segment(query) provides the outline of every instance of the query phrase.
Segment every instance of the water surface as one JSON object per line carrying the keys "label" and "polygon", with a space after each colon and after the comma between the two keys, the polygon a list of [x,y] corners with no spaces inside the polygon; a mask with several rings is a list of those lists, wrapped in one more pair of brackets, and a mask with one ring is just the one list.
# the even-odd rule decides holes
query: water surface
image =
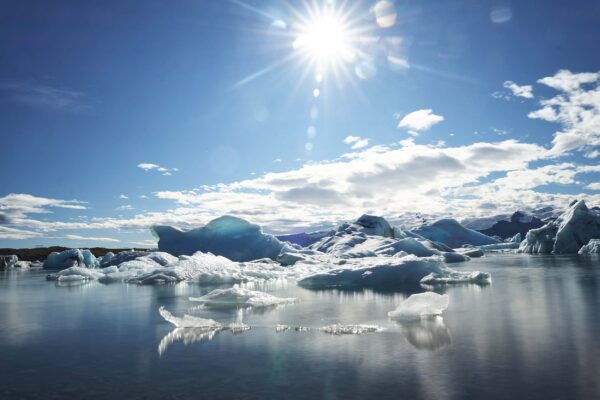
{"label": "water surface", "polygon": [[[145,399],[212,399],[401,398],[424,399],[600,399],[600,261],[596,258],[567,256],[493,255],[451,267],[491,272],[493,281],[490,286],[462,285],[437,290],[450,295],[450,305],[443,317],[402,324],[387,320],[387,313],[410,293],[396,292],[322,290],[314,291],[297,287],[294,283],[276,282],[253,287],[279,296],[300,298],[298,304],[260,311],[246,310],[211,311],[194,309],[187,297],[204,295],[212,289],[184,283],[151,287],[116,283],[105,285],[94,282],[75,286],[59,286],[54,282],[47,282],[43,271],[12,271],[0,273],[0,399],[99,399],[114,398]],[[157,313],[161,305],[177,316],[186,313],[224,322],[242,321],[253,328],[243,333],[222,332],[205,341],[192,330],[176,330]],[[333,323],[376,324],[386,328],[385,332],[360,335],[333,336],[316,330],[275,332],[276,324],[316,328]]]}

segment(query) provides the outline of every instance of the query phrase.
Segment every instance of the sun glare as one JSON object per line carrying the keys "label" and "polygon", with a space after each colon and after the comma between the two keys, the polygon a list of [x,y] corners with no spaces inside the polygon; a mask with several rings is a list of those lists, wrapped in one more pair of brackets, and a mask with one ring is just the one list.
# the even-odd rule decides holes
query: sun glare
{"label": "sun glare", "polygon": [[355,52],[353,46],[353,34],[344,21],[343,17],[336,15],[332,12],[325,11],[321,13],[315,13],[300,26],[294,45],[295,49],[312,64],[316,65],[319,73],[324,73],[330,68],[343,62],[352,62],[355,56]]}

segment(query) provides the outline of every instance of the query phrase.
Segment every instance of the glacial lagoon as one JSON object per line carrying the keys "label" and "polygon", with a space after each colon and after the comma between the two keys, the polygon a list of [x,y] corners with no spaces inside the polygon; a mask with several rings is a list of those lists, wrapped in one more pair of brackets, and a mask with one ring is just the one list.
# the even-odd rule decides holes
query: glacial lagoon
{"label": "glacial lagoon", "polygon": [[[46,281],[47,271],[14,269],[0,273],[0,399],[80,399],[84,398],[175,399],[283,399],[325,398],[500,399],[512,398],[551,399],[600,398],[600,260],[597,256],[557,255],[489,254],[469,262],[453,264],[452,269],[470,271],[477,270],[491,273],[492,281],[489,285],[463,284],[435,288],[435,292],[448,294],[450,301],[442,316],[395,322],[386,315],[408,296],[425,289],[412,288],[407,291],[347,290],[315,290],[298,287],[295,282],[282,280],[241,285],[280,297],[297,297],[298,303],[258,309],[207,309],[188,299],[205,295],[217,287],[185,282],[150,286],[120,283],[105,284],[94,281],[73,284]],[[246,324],[250,330],[224,330],[208,334],[193,328],[176,328],[159,314],[161,306],[176,316],[188,315],[212,319],[223,324]],[[382,329],[372,333],[335,335],[319,329],[332,324],[377,326]]]}

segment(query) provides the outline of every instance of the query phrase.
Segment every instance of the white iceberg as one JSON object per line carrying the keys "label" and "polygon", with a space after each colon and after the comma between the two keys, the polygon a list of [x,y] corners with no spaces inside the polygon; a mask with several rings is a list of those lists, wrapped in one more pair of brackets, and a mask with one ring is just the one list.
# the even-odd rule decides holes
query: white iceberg
{"label": "white iceberg", "polygon": [[158,244],[159,250],[167,252],[173,255],[191,255],[199,251],[224,256],[233,261],[248,261],[263,258],[276,258],[284,244],[273,236],[262,232],[261,227],[239,218],[226,215],[211,221],[204,227],[187,231],[183,231],[170,226],[156,226],[151,229],[159,239]]}
{"label": "white iceberg", "polygon": [[264,292],[251,290],[234,286],[233,288],[225,289],[216,289],[201,297],[195,298],[190,296],[190,300],[202,303],[206,307],[220,308],[239,307],[255,307],[255,308],[272,306],[284,304],[290,304],[296,302],[297,298],[280,298]]}
{"label": "white iceberg", "polygon": [[591,240],[578,251],[578,254],[600,254],[600,239],[589,239]]}
{"label": "white iceberg", "polygon": [[440,315],[449,306],[449,296],[446,294],[441,295],[433,292],[426,292],[424,293],[414,294],[401,302],[395,310],[388,312],[390,318],[399,320],[420,318],[424,316],[429,316]]}
{"label": "white iceberg", "polygon": [[476,231],[466,228],[461,225],[454,219],[441,219],[429,225],[424,225],[412,231],[413,232],[429,240],[436,242],[440,242],[452,248],[457,248],[467,244],[478,246],[496,243],[500,241]]}
{"label": "white iceberg", "polygon": [[19,262],[18,257],[15,255],[0,255],[0,270],[2,270],[12,268]]}
{"label": "white iceberg", "polygon": [[181,317],[177,317],[173,315],[162,306],[159,309],[160,315],[166,320],[178,328],[198,328],[215,329],[219,329],[223,327],[223,325],[215,320],[202,318],[185,314]]}
{"label": "white iceberg", "polygon": [[104,277],[104,273],[99,270],[85,267],[73,266],[62,270],[54,274],[47,275],[47,280],[55,280],[60,282],[77,281],[96,280],[100,278]]}
{"label": "white iceberg", "polygon": [[572,204],[569,209],[555,220],[538,229],[533,229],[528,232],[525,239],[521,244],[519,248],[519,252],[527,253],[554,254],[569,254],[576,253],[586,244],[592,239],[600,237],[600,215],[588,209],[583,199]]}

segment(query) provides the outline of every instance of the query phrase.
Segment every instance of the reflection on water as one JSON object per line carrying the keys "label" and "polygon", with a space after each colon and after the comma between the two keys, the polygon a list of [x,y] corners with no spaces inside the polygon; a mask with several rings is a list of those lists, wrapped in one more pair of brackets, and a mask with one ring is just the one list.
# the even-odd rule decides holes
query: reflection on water
{"label": "reflection on water", "polygon": [[419,320],[414,321],[398,322],[401,327],[401,332],[411,345],[418,349],[431,350],[436,350],[448,345],[451,344],[451,337],[449,328],[445,325],[442,316],[436,316],[431,318],[425,317]]}
{"label": "reflection on water", "polygon": [[[490,272],[494,278],[492,286],[449,286],[435,290],[449,295],[450,303],[442,317],[399,323],[388,320],[387,314],[411,293],[367,290],[306,290],[292,283],[272,282],[248,287],[280,297],[298,297],[298,304],[263,310],[193,310],[189,297],[201,297],[215,288],[184,284],[153,287],[122,284],[104,285],[94,282],[79,286],[60,287],[46,281],[42,271],[0,273],[0,399],[97,399],[120,398],[137,399],[198,398],[198,388],[202,388],[202,398],[294,399],[333,398],[490,399],[523,398],[600,399],[600,260],[567,256],[491,255],[452,267]],[[253,328],[237,336],[217,329],[175,328],[158,313],[162,305],[177,317],[187,313],[216,321],[225,328],[242,322]],[[387,329],[377,334],[351,335],[325,335],[319,328],[336,324],[381,326]]]}
{"label": "reflection on water", "polygon": [[250,327],[243,325],[231,325],[229,326],[194,328],[176,328],[163,337],[158,346],[158,352],[161,357],[164,354],[170,345],[176,342],[182,341],[185,346],[193,343],[212,340],[216,334],[226,331],[236,334],[242,333],[248,331]]}

